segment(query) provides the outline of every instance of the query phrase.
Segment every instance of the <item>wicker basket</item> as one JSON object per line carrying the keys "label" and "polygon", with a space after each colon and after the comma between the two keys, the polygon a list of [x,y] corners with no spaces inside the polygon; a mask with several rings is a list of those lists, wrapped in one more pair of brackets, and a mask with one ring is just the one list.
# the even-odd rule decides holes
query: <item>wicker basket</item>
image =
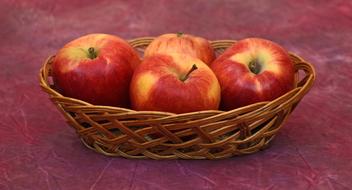
{"label": "wicker basket", "polygon": [[[63,96],[53,89],[51,74],[51,65],[53,56],[46,61],[40,71],[40,84],[43,90],[49,94],[51,100],[63,114],[71,126],[75,129],[84,145],[97,152],[110,156],[120,156],[128,158],[175,159],[217,159],[230,157],[236,155],[250,154],[266,148],[269,143],[275,136],[289,115],[311,87],[315,78],[314,67],[299,57],[290,52],[290,57],[294,63],[296,71],[295,78],[296,87],[291,91],[280,97],[270,102],[261,102],[229,111],[206,111],[178,114],[150,111],[137,111],[118,107],[100,106],[93,105],[83,101]],[[142,54],[147,45],[152,41],[152,37],[130,40],[129,43]],[[229,40],[211,41],[211,43],[218,55],[236,41]]]}

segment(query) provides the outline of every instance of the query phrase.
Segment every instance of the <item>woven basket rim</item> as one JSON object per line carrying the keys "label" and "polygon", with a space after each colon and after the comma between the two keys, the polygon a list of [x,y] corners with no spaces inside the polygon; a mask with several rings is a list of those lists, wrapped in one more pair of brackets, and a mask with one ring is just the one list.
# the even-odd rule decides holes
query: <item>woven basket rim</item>
{"label": "woven basket rim", "polygon": [[[71,100],[77,103],[81,104],[83,110],[86,106],[96,109],[112,110],[116,111],[137,112],[143,114],[159,114],[167,116],[180,116],[192,114],[212,112],[218,112],[218,114],[233,112],[250,107],[258,105],[263,105],[263,107],[275,102],[279,99],[297,90],[296,95],[305,95],[309,91],[313,84],[315,80],[316,76],[315,70],[312,64],[304,60],[304,59],[292,52],[288,52],[291,59],[295,59],[298,60],[298,63],[294,62],[296,70],[305,69],[306,75],[310,74],[309,78],[305,82],[302,86],[296,87],[290,91],[275,99],[271,101],[265,101],[259,102],[227,111],[221,110],[207,110],[191,112],[184,113],[178,114],[169,112],[159,111],[139,111],[128,108],[118,107],[114,106],[96,105],[89,103],[85,101],[65,96],[60,93],[51,87],[47,80],[48,72],[51,62],[55,55],[52,55],[47,58],[42,65],[39,72],[39,83],[43,90],[50,94],[51,98],[59,97],[63,97]],[[228,40],[215,40],[209,41],[214,48],[214,50],[217,46],[217,44],[232,44],[238,42],[235,40]],[[156,37],[140,37],[128,40],[127,40],[129,44],[133,45],[141,41],[151,41]],[[255,112],[256,110],[252,111]]]}

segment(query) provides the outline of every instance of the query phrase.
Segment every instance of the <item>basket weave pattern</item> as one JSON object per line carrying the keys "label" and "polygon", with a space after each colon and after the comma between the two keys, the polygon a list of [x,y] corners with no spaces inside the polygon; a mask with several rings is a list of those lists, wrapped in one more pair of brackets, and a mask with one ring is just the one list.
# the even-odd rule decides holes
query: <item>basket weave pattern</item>
{"label": "basket weave pattern", "polygon": [[[124,108],[93,105],[83,101],[63,96],[53,88],[51,77],[51,65],[53,56],[46,61],[40,71],[40,84],[43,90],[49,94],[51,100],[63,114],[70,125],[75,129],[84,145],[97,152],[110,156],[118,156],[129,158],[174,159],[217,159],[240,155],[253,153],[266,148],[269,143],[275,136],[280,128],[299,102],[312,86],[315,78],[315,73],[312,66],[301,58],[291,53],[290,58],[294,63],[296,72],[295,77],[295,88],[281,97],[269,102],[261,102],[229,111],[204,111],[181,114],[176,114],[164,112],[146,111],[137,111]],[[128,41],[134,48],[142,54],[147,45],[152,41],[152,36]],[[218,55],[235,42],[230,40],[220,40],[210,42]]]}

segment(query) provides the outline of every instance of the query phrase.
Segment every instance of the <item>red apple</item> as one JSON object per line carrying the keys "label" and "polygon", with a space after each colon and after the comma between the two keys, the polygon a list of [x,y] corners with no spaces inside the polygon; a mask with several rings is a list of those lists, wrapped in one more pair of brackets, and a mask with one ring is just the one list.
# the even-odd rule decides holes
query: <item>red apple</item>
{"label": "red apple", "polygon": [[207,65],[200,60],[184,54],[173,54],[165,55],[159,54],[146,58],[136,69],[132,78],[130,90],[132,107],[136,110],[162,111],[176,113],[182,113],[205,110],[217,110],[220,102],[220,87],[215,75]]}
{"label": "red apple", "polygon": [[221,90],[221,109],[228,110],[248,105],[253,103],[272,100],[280,96],[294,88],[294,67],[286,50],[275,43],[268,40],[256,38],[249,38],[239,41],[229,48],[217,59],[212,63],[211,67],[220,82]]}
{"label": "red apple", "polygon": [[129,105],[129,85],[134,69],[140,62],[138,55],[128,43],[120,38],[112,35],[104,34],[90,34],[74,40],[65,45],[55,56],[52,66],[54,84],[61,93],[66,96],[82,100],[93,104],[125,107]]}
{"label": "red apple", "polygon": [[151,56],[157,54],[165,54],[176,53],[185,54],[201,59],[204,63],[209,64],[215,59],[215,54],[213,49],[207,39],[187,34],[179,33],[175,34],[165,34],[160,36],[156,38],[149,44],[144,53],[145,57]]}

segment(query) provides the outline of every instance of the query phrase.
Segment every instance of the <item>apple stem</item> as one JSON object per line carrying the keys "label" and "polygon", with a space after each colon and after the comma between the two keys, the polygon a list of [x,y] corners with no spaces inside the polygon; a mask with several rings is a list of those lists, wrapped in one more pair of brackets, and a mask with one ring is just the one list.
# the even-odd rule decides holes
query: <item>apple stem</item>
{"label": "apple stem", "polygon": [[249,69],[252,73],[256,74],[260,73],[262,65],[261,67],[261,65],[257,59],[255,59],[251,61],[250,62],[248,65]]}
{"label": "apple stem", "polygon": [[183,77],[179,79],[183,82],[188,79],[189,75],[195,70],[199,68],[195,65],[197,64],[193,64],[192,67],[184,77]]}
{"label": "apple stem", "polygon": [[185,33],[181,32],[177,32],[176,35],[177,33],[177,37],[180,37]]}
{"label": "apple stem", "polygon": [[89,47],[91,48],[88,48],[88,57],[91,59],[93,59],[97,57],[97,53],[95,49],[93,47]]}

